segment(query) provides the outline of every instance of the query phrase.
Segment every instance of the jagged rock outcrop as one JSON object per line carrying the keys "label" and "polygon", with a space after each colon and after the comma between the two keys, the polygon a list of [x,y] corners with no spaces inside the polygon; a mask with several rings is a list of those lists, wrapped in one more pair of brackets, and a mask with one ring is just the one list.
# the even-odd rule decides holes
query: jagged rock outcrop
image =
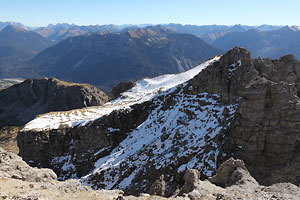
{"label": "jagged rock outcrop", "polygon": [[241,160],[235,160],[231,158],[221,164],[217,171],[217,174],[209,178],[209,181],[214,184],[223,187],[229,187],[236,184],[240,184],[238,185],[250,183],[253,185],[257,186],[258,184],[256,181],[250,174],[245,166],[244,162]]}
{"label": "jagged rock outcrop", "polygon": [[19,84],[17,84],[0,92],[0,127],[10,125],[22,125],[31,120],[37,115],[52,111],[62,111],[89,106],[97,106],[102,105],[110,99],[104,92],[93,86],[86,84],[80,84],[64,82],[54,78],[45,78],[43,79],[29,79]]}
{"label": "jagged rock outcrop", "polygon": [[187,194],[191,192],[195,189],[196,189],[196,185],[200,183],[200,172],[198,170],[194,169],[190,169],[186,171],[185,172],[184,177],[183,177],[185,185],[184,183],[183,187],[180,190],[178,195],[180,195]]}
{"label": "jagged rock outcrop", "polygon": [[[298,185],[300,181],[299,175],[300,151],[300,106],[299,92],[300,86],[300,64],[292,55],[284,56],[280,60],[260,59],[253,59],[246,49],[235,47],[203,70],[188,82],[156,95],[146,106],[133,107],[125,111],[119,110],[83,126],[46,131],[37,131],[31,130],[19,133],[18,142],[20,149],[20,154],[26,161],[34,160],[35,165],[51,167],[62,179],[75,176],[82,176],[81,181],[90,184],[95,188],[122,189],[128,194],[137,194],[148,191],[157,178],[164,174],[166,186],[165,196],[170,196],[183,185],[183,174],[185,170],[193,168],[199,170],[202,179],[212,176],[223,162],[231,157],[242,159],[250,173],[256,180],[240,177],[244,170],[240,161],[229,162],[221,168],[229,174],[222,178],[218,177],[212,178],[220,186],[232,188],[237,183],[245,181],[254,185],[258,183],[268,185],[280,182],[290,182]],[[114,119],[112,123],[106,123],[108,119]],[[121,117],[116,113],[122,113]]]}
{"label": "jagged rock outcrop", "polygon": [[298,166],[300,162],[300,154],[296,153],[300,150],[299,136],[300,114],[300,101],[299,97],[300,81],[300,63],[291,55],[283,56],[279,60],[261,59],[252,59],[249,52],[245,49],[236,47],[224,55],[214,66],[205,69],[190,82],[196,92],[204,91],[214,93],[220,93],[224,102],[231,102],[240,97],[240,102],[235,116],[235,120],[232,127],[227,136],[223,145],[227,149],[228,153],[244,160],[251,174],[262,184],[269,184],[286,181],[298,184],[300,183],[300,172]]}
{"label": "jagged rock outcrop", "polygon": [[113,86],[112,92],[112,94],[115,98],[119,97],[121,93],[126,91],[132,88],[135,84],[134,82],[120,82],[119,84],[114,87]]}
{"label": "jagged rock outcrop", "polygon": [[[268,187],[260,186],[250,174],[244,164],[243,161],[230,158],[222,164],[218,170],[216,175],[208,179],[210,180],[201,181],[199,175],[199,171],[195,169],[187,170],[184,176],[185,183],[178,194],[174,194],[174,196],[183,196],[187,197],[192,200],[209,199],[255,199],[259,200],[276,199],[298,199],[300,196],[300,188],[292,184],[288,183],[281,183],[272,185]],[[219,187],[220,183],[223,187]]]}

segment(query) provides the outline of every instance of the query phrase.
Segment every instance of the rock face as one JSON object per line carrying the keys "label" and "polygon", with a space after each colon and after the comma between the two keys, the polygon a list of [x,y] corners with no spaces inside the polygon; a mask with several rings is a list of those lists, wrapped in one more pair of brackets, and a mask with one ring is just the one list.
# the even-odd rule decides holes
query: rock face
{"label": "rock face", "polygon": [[[69,177],[81,177],[81,181],[91,185],[95,188],[116,189],[121,189],[128,194],[138,194],[148,191],[156,180],[163,174],[166,188],[165,195],[171,196],[184,185],[183,177],[186,170],[194,168],[200,172],[202,180],[216,173],[219,165],[231,157],[238,158],[244,161],[249,173],[244,173],[245,169],[241,161],[230,160],[220,167],[222,176],[214,176],[211,181],[222,187],[234,188],[237,183],[244,187],[248,184],[258,188],[256,181],[260,184],[269,185],[280,182],[290,182],[298,185],[300,181],[299,175],[300,151],[299,135],[300,115],[299,83],[300,79],[300,63],[290,55],[285,56],[278,60],[262,59],[253,59],[246,49],[235,47],[203,70],[188,82],[156,95],[152,100],[141,105],[136,104],[129,109],[115,111],[84,126],[80,126],[70,129],[62,127],[56,130],[44,131],[29,130],[18,134],[18,140],[20,154],[26,162],[33,161],[31,165],[52,168],[62,180]],[[195,186],[189,185],[184,191],[192,190]],[[250,178],[249,172],[255,179]]]}
{"label": "rock face", "polygon": [[235,160],[232,158],[228,159],[228,160],[221,164],[217,171],[217,174],[209,178],[209,181],[214,184],[223,187],[229,187],[236,184],[245,184],[250,183],[257,186],[258,184],[256,181],[250,174],[245,166],[244,162],[240,160]]}
{"label": "rock face", "polygon": [[[74,178],[83,176],[92,169],[94,168],[94,164],[98,159],[107,155],[125,138],[130,130],[135,128],[143,122],[148,116],[147,111],[150,103],[148,101],[147,103],[133,106],[131,111],[126,110],[116,111],[93,122],[84,127],[80,126],[79,127],[45,131],[23,131],[18,133],[17,142],[20,150],[19,155],[32,166],[45,167],[51,168],[59,175],[59,179],[62,180],[72,177]],[[89,156],[93,153],[93,157]]]}
{"label": "rock face", "polygon": [[196,185],[200,183],[200,172],[198,170],[194,169],[190,169],[186,171],[183,178],[185,183],[181,189],[180,190],[179,195],[187,194],[193,191],[197,187]]}
{"label": "rock face", "polygon": [[126,91],[132,88],[135,84],[134,82],[122,82],[120,83],[114,87],[113,87],[112,91],[112,95],[116,98],[120,96],[121,93]]}
{"label": "rock face", "polygon": [[61,111],[90,106],[97,106],[102,105],[109,100],[109,97],[102,91],[93,86],[86,84],[76,84],[64,82],[54,78],[45,78],[43,79],[29,79],[19,84],[17,84],[0,92],[0,127],[8,125],[22,125],[31,120],[37,115],[52,111]]}
{"label": "rock face", "polygon": [[9,127],[4,127],[0,129],[0,148],[2,148],[7,151],[13,153],[18,154],[19,150],[18,145],[17,147],[17,142],[16,138],[18,133],[21,129],[20,127],[8,126]]}
{"label": "rock face", "polygon": [[248,169],[254,177],[262,184],[269,184],[286,181],[298,184],[300,183],[299,173],[300,173],[298,166],[300,161],[299,146],[300,104],[299,95],[300,69],[300,63],[291,55],[283,56],[279,60],[261,59],[252,59],[248,51],[242,48],[235,47],[224,55],[219,62],[205,69],[189,83],[194,86],[194,92],[208,92],[221,94],[222,102],[232,102],[239,98],[240,102],[235,115],[235,119],[230,131],[225,136],[222,149],[228,153],[244,160]]}

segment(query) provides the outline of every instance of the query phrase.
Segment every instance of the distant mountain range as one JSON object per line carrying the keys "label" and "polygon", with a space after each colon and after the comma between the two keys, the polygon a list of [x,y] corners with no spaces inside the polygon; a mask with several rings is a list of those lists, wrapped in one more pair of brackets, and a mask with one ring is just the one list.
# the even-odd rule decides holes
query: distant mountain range
{"label": "distant mountain range", "polygon": [[1,22],[0,20],[0,31],[9,25],[15,26],[21,28],[28,30],[31,28],[27,27],[24,25],[20,23],[16,22]]}
{"label": "distant mountain range", "polygon": [[117,32],[121,30],[119,26],[113,25],[105,25],[101,26],[97,25],[93,26],[92,25],[88,26],[82,26],[63,24],[59,24],[57,25],[50,25],[46,27],[42,27],[35,30],[35,32],[50,40],[58,42],[70,37],[72,37],[82,35],[89,33],[110,32]]}
{"label": "distant mountain range", "polygon": [[[107,25],[81,25],[71,24],[65,23],[51,24],[45,27],[32,27],[26,26],[20,23],[10,22],[0,22],[0,30],[4,28],[8,25],[12,25],[20,27],[29,30],[33,30],[43,36],[51,40],[58,42],[69,37],[72,37],[88,33],[92,33],[104,31],[109,31],[114,32],[134,30],[147,27],[154,25],[149,24],[145,24],[133,25],[129,24],[121,25],[115,25],[111,24]],[[248,30],[253,29],[261,31],[273,31],[279,29],[284,26],[268,25],[264,24],[259,26],[237,25],[184,25],[171,23],[169,24],[165,24],[157,25],[161,28],[170,29],[179,33],[187,33],[192,34],[199,37],[207,42],[212,42],[220,37],[232,32],[244,32]]]}
{"label": "distant mountain range", "polygon": [[274,31],[261,31],[252,29],[244,32],[233,32],[215,40],[212,44],[217,47],[223,49],[229,49],[235,46],[241,46],[246,48],[250,50],[250,51],[254,57],[263,57],[278,58],[283,55],[290,54],[295,54],[296,58],[300,59],[300,32],[298,27],[289,27],[287,26]]}
{"label": "distant mountain range", "polygon": [[300,59],[300,26],[280,26],[266,25],[256,26],[236,25],[232,26],[218,25],[206,25],[202,26],[174,24],[152,25],[145,24],[141,25],[101,25],[81,26],[66,23],[34,28],[25,26],[19,23],[9,22],[0,22],[0,66],[0,78],[15,77],[30,78],[35,77],[52,76],[70,81],[81,82],[87,82],[101,87],[107,91],[121,81],[133,81],[146,76],[150,77],[168,73],[177,73],[189,69],[205,59],[223,52],[235,46],[241,46],[249,49],[253,57],[268,57],[275,59],[286,54],[294,54],[296,58]]}
{"label": "distant mountain range", "polygon": [[169,24],[165,25],[160,25],[165,28],[171,29],[179,33],[189,33],[197,36],[206,41],[210,43],[217,39],[226,35],[229,33],[236,32],[244,32],[248,30],[253,29],[261,31],[273,31],[278,29],[282,27],[280,26],[266,25],[257,26],[237,25],[230,26],[222,25],[204,25],[200,26],[196,25],[190,25],[172,24]]}
{"label": "distant mountain range", "polygon": [[0,32],[0,77],[6,77],[11,76],[11,68],[31,58],[37,54],[41,51],[54,44],[53,42],[32,31],[27,30],[16,26],[9,25]]}
{"label": "distant mountain range", "polygon": [[87,82],[93,84],[109,91],[121,81],[133,81],[147,76],[150,77],[168,73],[179,73],[191,68],[210,57],[223,53],[224,52],[206,43],[200,39],[190,34],[178,34],[174,32],[162,30],[156,31],[149,29],[138,29],[134,31],[128,31],[120,33],[100,33],[74,37],[66,39],[54,46],[48,48],[26,63],[26,68],[24,72],[29,72],[28,76],[34,74],[38,76],[54,76],[66,80],[76,82]]}

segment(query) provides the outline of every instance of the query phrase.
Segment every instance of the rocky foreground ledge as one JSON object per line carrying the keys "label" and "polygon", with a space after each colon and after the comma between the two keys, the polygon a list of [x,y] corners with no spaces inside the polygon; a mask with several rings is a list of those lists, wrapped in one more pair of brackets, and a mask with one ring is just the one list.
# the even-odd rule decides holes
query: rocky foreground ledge
{"label": "rocky foreground ledge", "polygon": [[56,199],[88,199],[111,200],[124,200],[179,199],[190,199],[194,200],[203,199],[291,199],[300,199],[300,188],[290,183],[278,183],[268,187],[260,186],[250,174],[246,168],[243,161],[239,160],[230,159],[224,162],[218,170],[216,175],[204,181],[200,181],[200,172],[194,169],[190,169],[185,172],[184,179],[185,183],[181,189],[176,191],[170,198],[164,198],[165,189],[165,183],[162,176],[151,185],[149,192],[151,194],[141,194],[137,197],[133,196],[124,196],[122,191],[118,190],[93,190],[87,186],[82,186],[78,180],[69,180],[61,182],[57,180],[56,174],[50,169],[42,169],[32,168],[19,157],[0,148],[0,199],[29,200]]}

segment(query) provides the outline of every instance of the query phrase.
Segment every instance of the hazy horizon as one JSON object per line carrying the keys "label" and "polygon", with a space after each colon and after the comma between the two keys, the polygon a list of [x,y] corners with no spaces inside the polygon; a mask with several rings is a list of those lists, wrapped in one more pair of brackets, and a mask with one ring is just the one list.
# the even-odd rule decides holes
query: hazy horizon
{"label": "hazy horizon", "polygon": [[7,23],[12,23],[21,24],[25,26],[25,27],[36,28],[45,27],[53,25],[53,26],[66,24],[70,25],[79,26],[104,26],[108,25],[123,26],[133,26],[144,27],[148,26],[167,25],[172,24],[186,26],[242,26],[257,27],[266,25],[269,26],[276,26],[280,27],[289,26],[289,27],[296,26],[300,26],[300,25],[295,25],[277,24],[260,24],[256,25],[242,24],[189,24],[173,23],[163,24],[165,23],[157,24],[146,23],[140,24],[79,24],[62,22],[54,23],[56,24],[49,23],[45,25],[39,26],[31,26],[20,22],[14,21],[0,21],[0,22]]}
{"label": "hazy horizon", "polygon": [[295,0],[288,0],[284,1],[276,0],[266,0],[262,2],[257,0],[247,1],[227,0],[229,1],[217,0],[210,2],[203,2],[195,0],[189,0],[185,1],[179,0],[168,0],[160,1],[156,0],[150,1],[128,0],[124,1],[120,0],[105,1],[99,0],[87,0],[83,2],[78,0],[69,1],[65,0],[42,1],[34,0],[23,1],[13,0],[1,2],[0,13],[0,21],[7,21],[18,22],[31,27],[43,27],[49,24],[66,23],[80,25],[103,25],[112,24],[117,25],[164,24],[172,23],[186,25],[227,25],[229,26],[239,24],[253,26],[257,26],[265,24],[283,26],[296,26],[300,25],[299,16],[292,15],[292,13],[297,13],[300,6],[300,2]]}

